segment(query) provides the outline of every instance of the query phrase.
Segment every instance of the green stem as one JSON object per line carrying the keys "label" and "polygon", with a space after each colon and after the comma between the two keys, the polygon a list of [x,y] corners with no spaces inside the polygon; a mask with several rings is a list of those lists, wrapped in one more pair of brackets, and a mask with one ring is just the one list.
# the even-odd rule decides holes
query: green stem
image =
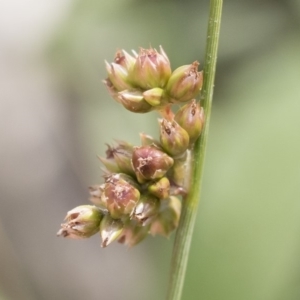
{"label": "green stem", "polygon": [[171,272],[167,300],[180,300],[182,292],[188,259],[193,230],[197,212],[197,208],[200,198],[201,186],[204,162],[210,119],[213,94],[214,83],[220,27],[222,10],[222,0],[211,0],[207,36],[206,53],[204,67],[204,80],[202,97],[203,99],[202,105],[205,113],[205,125],[201,136],[197,141],[193,150],[192,150],[190,163],[191,169],[191,180],[189,194],[183,199],[183,203],[181,217],[178,229],[176,234],[171,265]]}

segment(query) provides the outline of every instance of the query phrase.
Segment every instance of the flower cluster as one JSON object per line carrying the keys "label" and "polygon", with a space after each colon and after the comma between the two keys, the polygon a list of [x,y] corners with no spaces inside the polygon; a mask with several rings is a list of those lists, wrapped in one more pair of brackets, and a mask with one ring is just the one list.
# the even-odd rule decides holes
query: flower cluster
{"label": "flower cluster", "polygon": [[145,49],[141,48],[139,54],[133,51],[133,55],[128,54],[125,50],[118,51],[112,63],[105,62],[108,74],[108,78],[104,82],[113,98],[124,106],[129,111],[140,113],[145,113],[155,109],[159,109],[169,103],[181,103],[189,101],[197,96],[202,87],[203,79],[203,73],[198,71],[198,67],[199,63],[196,61],[190,65],[185,65],[178,68],[172,72],[170,63],[168,57],[161,46],[159,52],[155,49]]}
{"label": "flower cluster", "polygon": [[[131,247],[143,240],[148,234],[168,236],[178,226],[181,208],[180,196],[186,192],[185,179],[185,173],[187,153],[201,133],[204,122],[204,113],[198,102],[194,98],[202,87],[202,72],[197,71],[198,63],[180,67],[172,72],[169,59],[161,47],[159,53],[154,49],[141,49],[139,54],[130,55],[124,50],[117,52],[113,64],[106,63],[108,78],[104,81],[111,95],[127,109],[131,111],[142,113],[157,109],[163,116],[159,119],[160,135],[159,141],[146,134],[141,134],[141,146],[134,146],[124,141],[117,141],[117,145],[108,147],[105,157],[98,157],[105,168],[104,183],[96,185],[90,187],[90,201],[95,205],[84,205],[76,207],[67,213],[66,222],[61,225],[57,235],[72,238],[87,238],[99,232],[102,240],[102,248],[116,241]],[[176,113],[172,112],[169,106],[173,103],[184,103]]]}

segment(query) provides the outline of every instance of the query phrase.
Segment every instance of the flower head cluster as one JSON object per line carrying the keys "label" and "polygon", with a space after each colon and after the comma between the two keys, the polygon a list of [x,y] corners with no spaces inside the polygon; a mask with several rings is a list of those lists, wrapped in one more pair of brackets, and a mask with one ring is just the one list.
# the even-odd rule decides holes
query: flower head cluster
{"label": "flower head cluster", "polygon": [[[169,60],[161,46],[159,52],[154,49],[141,49],[139,54],[130,55],[124,50],[117,52],[114,61],[110,64],[106,62],[108,78],[104,81],[112,96],[127,109],[134,112],[146,112],[156,109],[161,112],[162,116],[159,120],[160,130],[160,136],[159,141],[146,134],[141,134],[141,146],[134,146],[124,141],[118,141],[115,146],[108,145],[105,157],[98,157],[105,168],[104,183],[95,185],[90,187],[90,201],[95,205],[84,205],[76,207],[67,213],[66,222],[61,225],[57,235],[72,238],[86,238],[100,232],[103,247],[107,246],[115,240],[130,247],[137,244],[150,234],[168,236],[178,226],[181,208],[180,196],[186,192],[185,179],[185,173],[187,153],[201,133],[204,122],[204,114],[200,104],[193,99],[202,87],[202,72],[197,71],[198,63],[180,67],[172,72]],[[171,103],[184,103],[175,114],[170,108]]]}
{"label": "flower head cluster", "polygon": [[104,82],[113,98],[124,106],[129,111],[140,113],[145,113],[155,109],[159,109],[164,106],[170,103],[181,103],[189,101],[195,97],[202,88],[203,78],[203,73],[198,71],[199,62],[195,62],[190,65],[185,65],[178,68],[172,72],[170,62],[162,47],[160,47],[159,52],[154,48],[146,49],[141,48],[138,54],[133,51],[133,55],[128,54],[125,50],[118,51],[112,63],[105,62],[108,75],[108,77]]}

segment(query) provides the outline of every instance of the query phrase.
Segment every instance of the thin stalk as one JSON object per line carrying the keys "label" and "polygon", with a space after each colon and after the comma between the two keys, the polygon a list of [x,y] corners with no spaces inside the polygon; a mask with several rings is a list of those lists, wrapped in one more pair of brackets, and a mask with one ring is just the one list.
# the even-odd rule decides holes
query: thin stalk
{"label": "thin stalk", "polygon": [[202,96],[202,104],[205,114],[205,124],[201,136],[197,141],[194,148],[191,152],[190,164],[191,168],[191,177],[190,189],[187,196],[183,199],[183,203],[181,217],[175,240],[173,251],[171,266],[171,272],[167,300],[180,300],[181,298],[184,281],[188,259],[191,241],[197,212],[197,207],[200,199],[201,187],[205,154],[208,135],[213,93],[219,36],[222,10],[222,4],[223,0],[210,0],[210,6],[206,50],[204,66],[204,80]]}

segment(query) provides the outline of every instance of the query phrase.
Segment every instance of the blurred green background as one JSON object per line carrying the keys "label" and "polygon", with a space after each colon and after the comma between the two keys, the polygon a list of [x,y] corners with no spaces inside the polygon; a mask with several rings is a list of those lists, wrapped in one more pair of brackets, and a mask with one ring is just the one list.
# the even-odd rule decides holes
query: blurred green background
{"label": "blurred green background", "polygon": [[[85,241],[59,240],[55,235],[67,211],[77,205],[89,202],[87,186],[101,182],[101,170],[96,155],[104,155],[106,143],[111,143],[115,139],[123,139],[135,144],[139,143],[138,132],[144,132],[157,136],[156,114],[136,115],[126,111],[110,98],[101,81],[105,76],[104,59],[111,61],[116,50],[162,45],[170,58],[173,68],[198,60],[203,64],[208,13],[208,1],[145,1],[129,0],[43,1],[33,0],[27,1],[13,0],[0,3],[0,216],[0,300],[102,299],[131,300],[165,299],[173,239],[151,238],[130,250],[116,243],[105,249],[100,249],[100,238],[94,237]],[[300,300],[300,2],[292,0],[241,1],[231,0],[224,3],[212,120],[205,169],[203,191],[191,250],[183,296],[183,300]]]}

